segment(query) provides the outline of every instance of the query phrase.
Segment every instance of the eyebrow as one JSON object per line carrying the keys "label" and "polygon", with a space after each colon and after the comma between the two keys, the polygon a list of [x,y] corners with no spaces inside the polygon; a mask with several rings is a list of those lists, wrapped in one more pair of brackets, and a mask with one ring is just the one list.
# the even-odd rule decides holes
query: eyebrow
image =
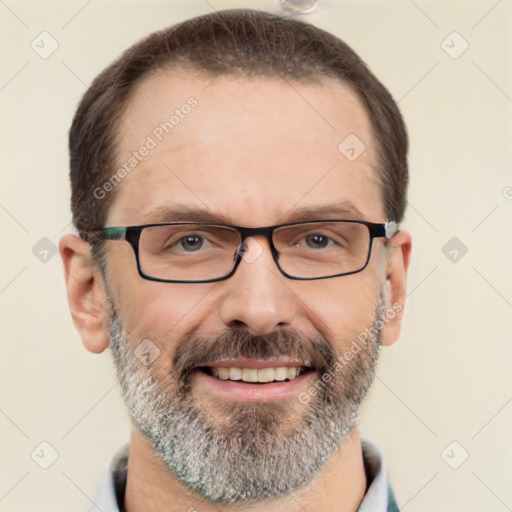
{"label": "eyebrow", "polygon": [[169,206],[163,205],[152,209],[145,213],[142,218],[144,223],[173,222],[193,222],[220,223],[224,223],[225,218],[221,215],[218,215],[210,209],[192,206],[182,205]]}
{"label": "eyebrow", "polygon": [[[223,224],[231,225],[234,224],[233,219],[228,216],[214,212],[210,209],[201,207],[185,205],[174,205],[174,206],[163,205],[154,208],[145,213],[142,218],[144,224],[154,223],[177,222],[189,222]],[[294,208],[283,216],[276,220],[276,224],[281,223],[290,223],[314,220],[338,219],[341,220],[349,219],[356,220],[364,220],[364,216],[361,211],[348,201],[340,201],[342,202],[320,205],[314,205]]]}
{"label": "eyebrow", "polygon": [[362,220],[363,216],[362,212],[350,202],[346,201],[341,201],[338,203],[295,208],[291,211],[283,216],[282,219],[288,223],[305,221],[310,220],[336,219],[343,220],[349,219],[358,220]]}

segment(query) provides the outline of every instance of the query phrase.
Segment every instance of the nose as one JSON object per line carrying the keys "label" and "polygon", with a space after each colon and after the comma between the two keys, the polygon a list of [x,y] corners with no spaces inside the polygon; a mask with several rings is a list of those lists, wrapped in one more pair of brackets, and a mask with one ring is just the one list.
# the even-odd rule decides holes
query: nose
{"label": "nose", "polygon": [[272,257],[268,242],[264,244],[262,236],[261,243],[254,238],[248,239],[244,248],[243,257],[234,275],[224,282],[225,288],[219,311],[221,321],[230,328],[243,326],[249,330],[255,335],[266,335],[279,328],[290,327],[299,316],[299,303],[298,298],[290,289],[285,277],[281,275]]}

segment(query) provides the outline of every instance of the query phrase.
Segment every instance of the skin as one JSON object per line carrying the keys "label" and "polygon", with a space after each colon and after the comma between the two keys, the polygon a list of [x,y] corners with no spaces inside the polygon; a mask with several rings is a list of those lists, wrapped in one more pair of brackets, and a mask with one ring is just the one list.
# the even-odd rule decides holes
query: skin
{"label": "skin", "polygon": [[[120,166],[172,112],[193,95],[199,103],[118,186],[117,194],[105,226],[123,226],[170,220],[150,214],[155,208],[180,205],[202,209],[226,223],[252,227],[285,223],[302,208],[317,210],[324,205],[343,207],[344,212],[304,215],[303,220],[334,218],[386,222],[375,169],[376,155],[369,119],[360,100],[346,84],[326,79],[314,84],[289,83],[277,78],[208,77],[195,73],[158,72],[139,84],[126,110],[118,137],[118,161]],[[110,289],[124,327],[134,341],[149,338],[163,351],[153,365],[158,377],[165,380],[174,354],[173,340],[185,335],[212,335],[240,325],[259,335],[288,328],[325,337],[340,355],[348,349],[352,340],[375,320],[375,305],[382,289],[387,307],[405,301],[406,276],[412,242],[408,233],[399,232],[386,247],[383,239],[375,239],[369,266],[355,275],[316,281],[293,281],[279,274],[264,238],[250,240],[249,251],[259,243],[264,252],[251,263],[242,261],[235,275],[223,282],[199,284],[165,284],[142,279],[138,274],[132,248],[126,243],[108,242],[107,275]],[[243,506],[207,503],[184,486],[157,457],[148,441],[134,429],[132,433],[125,505],[127,512],[191,510],[269,511],[324,510],[356,511],[364,496],[366,484],[359,433],[354,429],[313,482],[290,497]],[[67,293],[73,320],[87,350],[98,354],[109,346],[104,282],[100,272],[91,262],[89,245],[74,234],[62,237],[59,248],[65,266]],[[361,156],[351,163],[337,147],[352,132],[367,146]],[[194,380],[192,395],[218,421],[222,419],[210,391]],[[392,345],[399,336],[403,310],[384,326],[381,345]],[[293,408],[298,415],[308,406],[295,401]]]}

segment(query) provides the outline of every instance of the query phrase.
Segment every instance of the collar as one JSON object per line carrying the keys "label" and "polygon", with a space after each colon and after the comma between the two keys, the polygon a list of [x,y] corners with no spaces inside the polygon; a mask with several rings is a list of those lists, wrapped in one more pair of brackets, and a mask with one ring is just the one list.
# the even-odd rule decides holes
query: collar
{"label": "collar", "polygon": [[[390,485],[387,464],[382,454],[375,444],[367,440],[362,440],[362,446],[363,458],[367,480],[367,490],[364,498],[357,512],[400,512],[392,489]],[[129,449],[129,444],[126,444],[116,452],[107,464],[102,474],[98,490],[94,500],[93,505],[89,512],[124,512],[123,501],[126,484]]]}

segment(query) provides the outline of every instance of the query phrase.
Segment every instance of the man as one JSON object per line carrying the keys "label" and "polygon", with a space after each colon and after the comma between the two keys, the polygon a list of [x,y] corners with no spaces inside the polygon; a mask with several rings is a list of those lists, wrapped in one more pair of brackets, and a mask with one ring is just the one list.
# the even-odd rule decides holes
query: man
{"label": "man", "polygon": [[113,511],[371,511],[398,510],[378,448],[360,439],[356,424],[359,407],[373,379],[380,346],[392,344],[399,336],[411,244],[410,235],[397,229],[404,212],[407,181],[407,137],[401,116],[391,96],[344,42],[312,26],[266,13],[241,10],[219,12],[187,21],[150,37],[130,49],[95,80],[80,103],[70,133],[73,220],[80,236],[66,235],[60,243],[71,313],[86,348],[97,354],[110,346],[133,425],[131,440],[108,464],[92,510]]}

